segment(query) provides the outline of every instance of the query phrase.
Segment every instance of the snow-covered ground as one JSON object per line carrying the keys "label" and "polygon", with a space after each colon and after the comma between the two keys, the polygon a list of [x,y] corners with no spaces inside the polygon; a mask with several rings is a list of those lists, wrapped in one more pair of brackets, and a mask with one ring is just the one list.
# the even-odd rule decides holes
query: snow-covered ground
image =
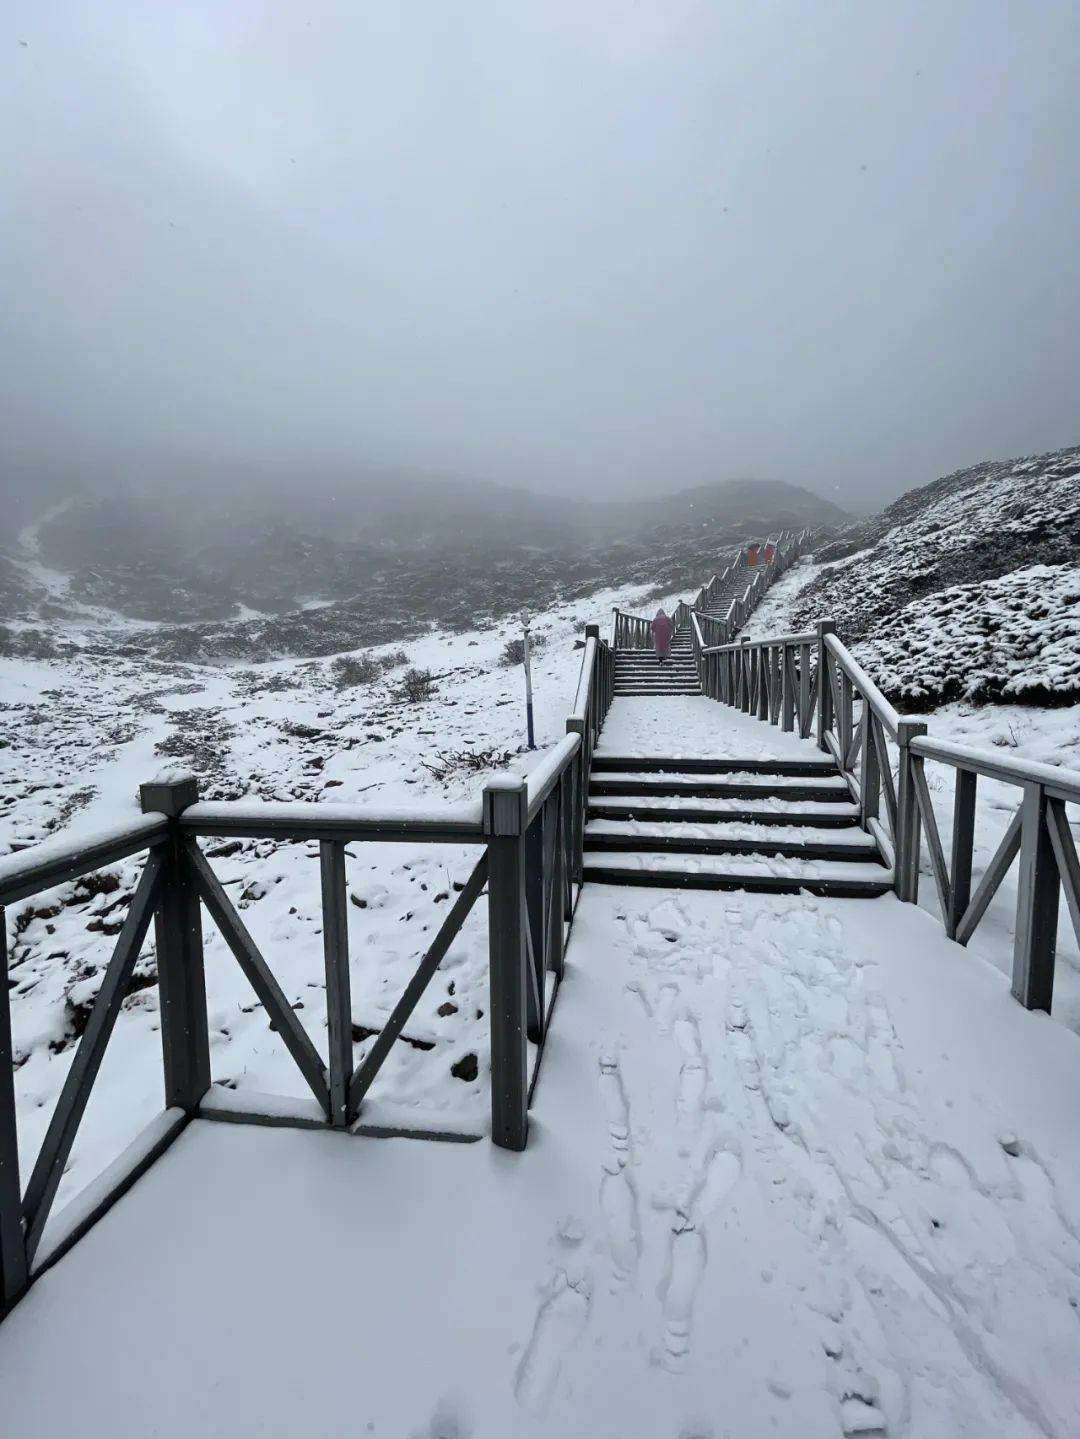
{"label": "snow-covered ground", "polygon": [[749,1439],[774,1434],[810,1439],[1072,1439],[1080,1430],[1080,1133],[1074,1121],[1080,1046],[1060,1025],[1015,1005],[996,970],[948,942],[931,916],[899,903],[587,888],[580,902],[524,1152],[195,1123],[108,1216],[31,1290],[0,1331],[5,1433],[69,1439],[75,1400],[79,1433],[116,1439],[367,1434],[392,1438]]}

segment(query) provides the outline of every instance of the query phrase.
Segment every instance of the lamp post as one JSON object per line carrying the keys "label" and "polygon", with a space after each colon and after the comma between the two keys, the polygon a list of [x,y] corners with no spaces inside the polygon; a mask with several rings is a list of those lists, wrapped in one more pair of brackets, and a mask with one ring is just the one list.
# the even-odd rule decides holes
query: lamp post
{"label": "lamp post", "polygon": [[527,740],[529,750],[535,747],[532,688],[531,675],[530,650],[530,617],[527,609],[522,609],[521,620],[523,627],[523,661],[525,674],[526,696]]}

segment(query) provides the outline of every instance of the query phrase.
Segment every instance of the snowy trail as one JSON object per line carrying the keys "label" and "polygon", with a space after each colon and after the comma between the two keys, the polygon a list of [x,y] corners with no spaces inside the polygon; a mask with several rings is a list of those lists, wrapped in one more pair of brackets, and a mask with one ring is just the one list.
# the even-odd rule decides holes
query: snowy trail
{"label": "snowy trail", "polygon": [[[22,1303],[0,1333],[0,1380],[14,1433],[68,1434],[71,1391],[81,1394],[83,1433],[219,1435],[314,1433],[429,1436],[588,1435],[593,1439],[733,1439],[761,1435],[1064,1438],[1080,1431],[1080,1138],[1074,1120],[1080,1053],[1076,1035],[1016,1005],[995,968],[947,941],[929,915],[889,898],[863,901],[593,888],[582,895],[523,1156],[491,1149],[198,1124]],[[125,1334],[122,1411],[105,1383],[120,1330]],[[163,1272],[153,1258],[164,1224],[186,1261]],[[48,1382],[62,1353],[67,1384]]]}

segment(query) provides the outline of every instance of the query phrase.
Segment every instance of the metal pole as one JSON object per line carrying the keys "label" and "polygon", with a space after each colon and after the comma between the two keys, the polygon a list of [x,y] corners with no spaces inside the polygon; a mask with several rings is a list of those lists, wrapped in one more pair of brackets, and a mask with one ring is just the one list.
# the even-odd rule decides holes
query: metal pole
{"label": "metal pole", "polygon": [[523,658],[525,675],[526,695],[527,741],[529,750],[535,748],[533,705],[530,652],[530,618],[527,610],[522,612],[522,621],[524,633]]}

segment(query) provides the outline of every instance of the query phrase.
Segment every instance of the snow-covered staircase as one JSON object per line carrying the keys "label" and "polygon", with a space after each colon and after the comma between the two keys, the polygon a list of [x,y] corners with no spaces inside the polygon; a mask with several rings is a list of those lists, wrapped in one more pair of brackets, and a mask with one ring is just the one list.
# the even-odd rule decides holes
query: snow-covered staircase
{"label": "snow-covered staircase", "polygon": [[615,670],[614,695],[619,696],[696,695],[701,693],[699,676],[688,629],[682,629],[673,636],[670,657],[662,663],[653,649],[619,649],[615,651]]}
{"label": "snow-covered staircase", "polygon": [[783,893],[868,897],[888,893],[893,878],[874,839],[859,827],[859,813],[842,778],[831,760],[650,759],[604,755],[593,759],[584,844],[584,880],[604,883]]}
{"label": "snow-covered staircase", "polygon": [[726,620],[732,602],[743,595],[747,585],[754,576],[754,569],[744,564],[740,564],[722,577],[709,601],[698,610],[701,615],[718,620]]}

